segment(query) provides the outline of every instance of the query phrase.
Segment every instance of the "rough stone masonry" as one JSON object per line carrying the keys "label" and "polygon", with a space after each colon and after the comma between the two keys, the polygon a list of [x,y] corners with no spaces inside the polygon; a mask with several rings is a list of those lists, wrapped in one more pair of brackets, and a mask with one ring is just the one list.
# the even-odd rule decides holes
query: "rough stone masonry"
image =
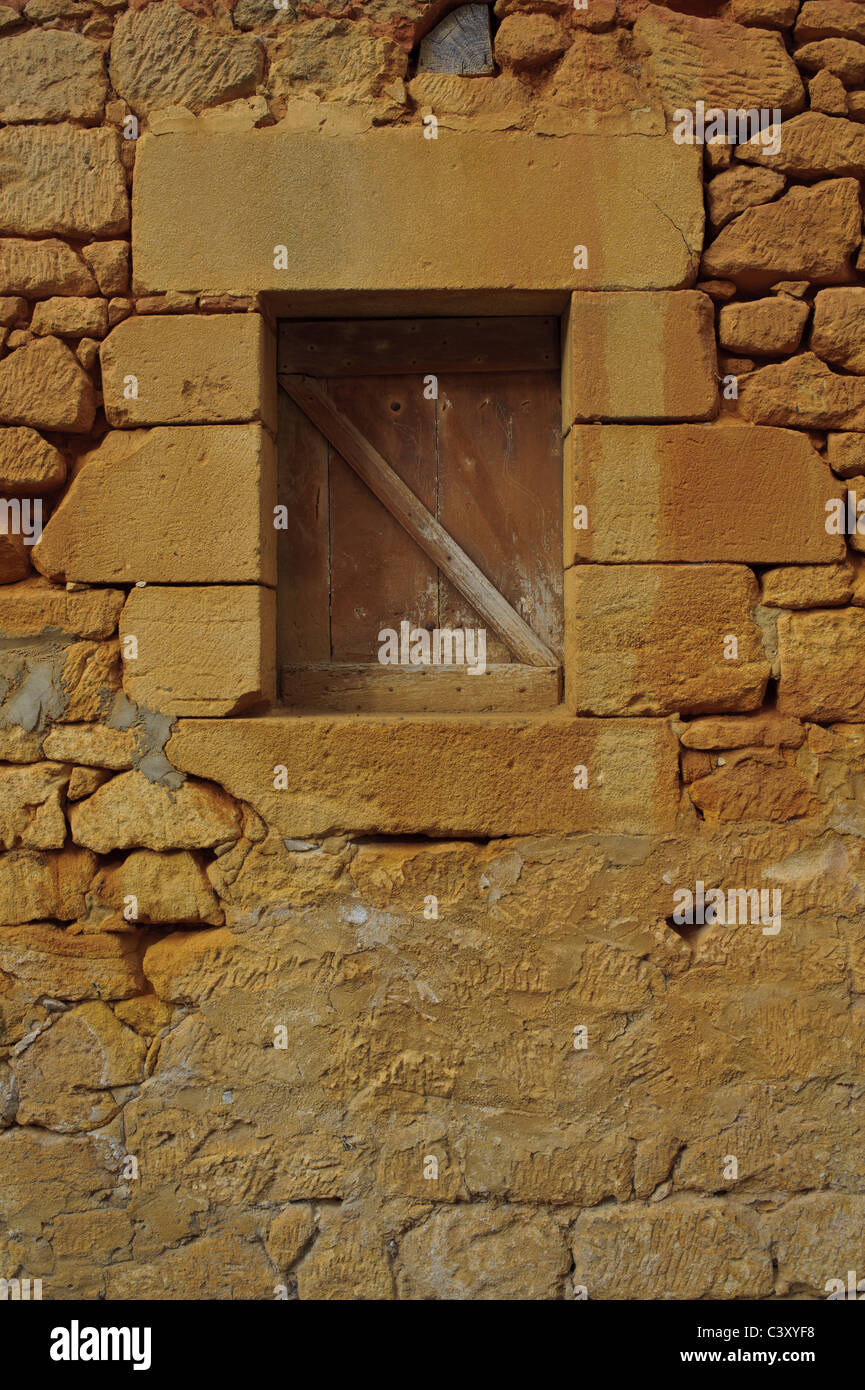
{"label": "rough stone masonry", "polygon": [[[666,7],[643,0],[496,0],[474,73],[436,47],[435,28],[457,6],[423,1],[7,0],[0,7],[0,483],[7,521],[0,543],[0,1279],[41,1280],[44,1299],[818,1299],[850,1269],[865,1274],[865,1071],[865,414],[865,5],[855,0],[734,0]],[[542,714],[338,715],[281,712],[274,682],[277,319],[526,311],[526,304],[564,317],[565,703]],[[771,127],[697,146],[673,138],[699,110],[768,112]],[[43,536],[22,535],[13,500],[42,501]],[[752,910],[762,891],[781,896],[780,930]]]}

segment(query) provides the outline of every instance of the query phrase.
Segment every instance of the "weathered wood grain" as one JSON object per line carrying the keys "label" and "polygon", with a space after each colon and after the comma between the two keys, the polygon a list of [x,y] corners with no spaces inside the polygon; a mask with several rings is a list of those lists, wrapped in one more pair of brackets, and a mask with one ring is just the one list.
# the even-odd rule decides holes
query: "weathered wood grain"
{"label": "weathered wood grain", "polygon": [[494,73],[489,5],[469,3],[460,7],[449,14],[425,36],[420,45],[418,65],[418,72],[440,72],[465,76],[488,75]]}
{"label": "weathered wood grain", "polygon": [[[397,627],[404,618],[416,626],[438,623],[438,572],[435,564],[333,447],[330,451],[331,634],[332,658],[335,662],[376,662],[378,648],[377,633],[384,627]],[[396,473],[426,507],[436,509],[435,432],[435,403],[424,399],[417,381],[406,377],[378,377],[373,381],[345,377],[321,384],[330,400],[392,465]]]}
{"label": "weathered wood grain", "polygon": [[299,664],[327,661],[331,655],[329,601],[330,574],[328,444],[306,415],[282,390],[278,394],[278,455],[277,502],[286,508],[286,529],[277,531],[278,586],[277,591],[277,642],[281,660]]}
{"label": "weathered wood grain", "polygon": [[284,702],[295,709],[341,712],[468,713],[522,711],[537,711],[555,707],[560,701],[561,674],[558,667],[542,668],[512,663],[488,666],[483,674],[471,675],[459,667],[356,665],[326,665],[283,670],[281,691]]}
{"label": "weathered wood grain", "polygon": [[[557,372],[444,375],[439,380],[438,421],[438,520],[551,651],[561,654],[563,643],[562,496],[562,451],[560,421],[560,385]],[[440,585],[439,626],[476,626],[478,620],[462,597],[443,576]],[[501,662],[510,656],[489,645],[488,660]]]}
{"label": "weathered wood grain", "polygon": [[470,603],[484,621],[490,624],[520,660],[536,666],[556,666],[556,656],[502,596],[357,427],[333,403],[324,389],[310,377],[287,375],[279,376],[283,387],[309,416],[333,446]]}
{"label": "weathered wood grain", "polygon": [[557,317],[520,316],[495,318],[394,319],[338,321],[319,320],[282,322],[279,329],[278,372],[325,378],[405,373],[422,375],[446,372],[536,371],[557,369],[560,361],[560,325]]}

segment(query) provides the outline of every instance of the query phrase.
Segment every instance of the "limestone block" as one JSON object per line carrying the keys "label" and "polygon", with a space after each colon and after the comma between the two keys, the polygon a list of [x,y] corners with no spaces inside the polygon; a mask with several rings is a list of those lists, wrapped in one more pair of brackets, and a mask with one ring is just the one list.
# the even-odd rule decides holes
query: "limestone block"
{"label": "limestone block", "polygon": [[57,338],[50,337],[35,340],[20,348],[0,362],[0,421],[6,424],[31,426],[37,429],[61,430],[82,434],[88,433],[92,427],[96,406],[95,392],[91,380],[68,347]]}
{"label": "limestone block", "polygon": [[731,0],[731,18],[740,24],[751,25],[761,28],[786,28],[794,23],[800,0]]}
{"label": "limestone block", "polygon": [[70,808],[70,826],[74,842],[104,854],[120,849],[139,847],[155,850],[209,848],[236,840],[240,834],[240,815],[232,800],[220,788],[186,780],[176,789],[149,781],[141,771],[130,771],[118,775],[105,784],[90,798]]}
{"label": "limestone block", "polygon": [[[796,1196],[764,1215],[763,1224],[771,1238],[778,1265],[778,1277],[787,1287],[806,1288],[817,1298],[827,1298],[829,1279],[841,1280],[844,1294],[848,1293],[848,1269],[857,1271],[855,1283],[863,1277],[860,1272],[865,1264],[865,1197],[846,1193],[814,1192],[803,1196]],[[816,5],[806,5],[806,9],[818,9]]]}
{"label": "limestone block", "polygon": [[[664,139],[571,135],[550,139],[517,132],[449,132],[447,140],[418,140],[416,130],[381,129],[350,137],[296,133],[278,126],[241,134],[143,136],[137,146],[133,243],[134,280],[140,292],[221,290],[233,294],[273,291],[295,297],[304,291],[411,292],[416,313],[420,292],[448,290],[470,293],[505,284],[515,290],[676,288],[692,282],[702,241],[703,213],[699,150]],[[199,218],[185,215],[183,209],[206,207],[218,237],[202,236]],[[588,247],[588,269],[574,268],[574,246]],[[335,245],[333,228],[352,227],[351,237]],[[381,195],[373,200],[360,191],[374,185]],[[591,209],[591,216],[575,217],[574,208]],[[166,220],[169,205],[179,212]]]}
{"label": "limestone block", "polygon": [[88,337],[84,337],[78,341],[74,349],[76,357],[86,371],[91,372],[97,367],[99,354],[99,341]]}
{"label": "limestone block", "polygon": [[[10,1128],[15,1122],[18,1102],[17,1083],[8,1063],[4,1060],[0,1065],[0,1130]],[[9,1244],[4,1242],[4,1253],[9,1251]]]}
{"label": "limestone block", "polygon": [[[252,30],[264,25],[274,19],[274,14],[272,0],[239,0],[232,12],[232,19],[235,27],[241,30]],[[280,14],[286,17],[294,17],[292,10],[285,12],[277,12],[276,19],[280,19]],[[397,17],[403,18],[398,10]]]}
{"label": "limestone block", "polygon": [[[104,920],[100,922],[101,930],[120,929],[133,923],[183,923],[220,925],[224,921],[222,911],[201,864],[189,851],[177,850],[161,854],[143,849],[131,852],[122,862],[104,866],[93,880],[90,890],[91,903],[96,910],[96,920],[100,919],[99,909],[113,909],[111,928]],[[124,918],[130,894],[136,899],[137,911],[133,917]]]}
{"label": "limestone block", "polygon": [[3,1151],[6,1176],[0,1199],[5,1228],[32,1228],[68,1212],[72,1202],[81,1210],[108,1201],[116,1192],[118,1163],[105,1139],[88,1136],[60,1136],[32,1127],[16,1127],[3,1138]]}
{"label": "limestone block", "polygon": [[52,127],[12,126],[0,131],[0,160],[5,174],[0,190],[0,234],[33,237],[57,235],[86,238],[117,235],[126,231],[129,225],[128,199],[119,150],[119,134],[111,128],[84,129],[64,124]]}
{"label": "limestone block", "polygon": [[[565,529],[565,565],[581,560],[624,563],[636,561],[727,561],[751,563],[800,563],[839,560],[844,556],[843,538],[826,534],[825,502],[837,493],[837,481],[805,437],[792,431],[720,423],[711,425],[676,425],[656,426],[592,425],[575,426],[565,442],[566,508],[573,521]],[[690,616],[687,609],[681,621],[687,626]],[[573,509],[586,507],[587,516]]]}
{"label": "limestone block", "polygon": [[131,730],[111,728],[103,724],[66,724],[53,726],[45,736],[43,747],[46,757],[58,761],[114,770],[127,770],[132,767],[139,748],[136,733]]}
{"label": "limestone block", "polygon": [[387,35],[344,20],[323,17],[303,20],[286,27],[271,49],[269,84],[274,96],[290,101],[299,95],[316,98],[331,103],[368,103],[383,96],[406,76],[409,45],[403,47]]}
{"label": "limestone block", "polygon": [[646,1300],[753,1297],[758,1298],[773,1292],[773,1269],[768,1243],[746,1210],[738,1210],[723,1203],[688,1196],[652,1205],[608,1206],[606,1210],[580,1213],[571,1231],[571,1246],[574,1259],[573,1282],[587,1288],[590,1299],[642,1299]]}
{"label": "limestone block", "polygon": [[[572,22],[579,28],[594,32],[608,29],[615,24],[617,16],[617,7],[616,0],[596,0],[584,10],[577,10],[570,17]],[[540,10],[568,11],[571,7],[565,0],[556,0],[555,4],[542,0],[534,0],[534,4],[525,5],[525,0],[497,0],[495,11],[499,17],[519,8],[536,8]]]}
{"label": "limestone block", "polygon": [[419,72],[406,86],[406,93],[416,110],[445,114],[447,127],[456,131],[472,128],[477,132],[527,128],[531,116],[531,94],[527,84],[513,72],[501,72],[494,78],[474,78],[469,82],[449,72]]}
{"label": "limestone block", "polygon": [[103,295],[112,296],[124,295],[128,291],[129,281],[129,244],[124,241],[103,241],[83,246],[81,252],[83,258],[95,277],[99,290]]}
{"label": "limestone block", "polygon": [[59,30],[32,29],[5,39],[0,47],[0,121],[6,123],[35,121],[54,122],[70,120],[90,123],[101,120],[107,89],[107,79],[101,46],[78,34]]}
{"label": "limestone block", "polygon": [[230,980],[236,978],[235,965],[245,957],[244,944],[227,927],[211,931],[177,932],[162,937],[146,949],[143,964],[144,972],[155,992],[161,999],[176,1003],[199,1005]]}
{"label": "limestone block", "polygon": [[73,920],[85,914],[85,894],[97,868],[97,858],[88,850],[70,845],[55,853],[20,850],[0,856],[0,923],[11,924],[50,918],[66,921]]}
{"label": "limestone block", "polygon": [[777,707],[783,713],[823,722],[839,721],[858,722],[865,720],[865,610],[853,609],[782,613],[778,621],[778,641],[781,669]]}
{"label": "limestone block", "polygon": [[108,314],[106,300],[95,298],[56,297],[40,302],[34,307],[30,330],[39,335],[55,334],[60,337],[80,338],[85,337],[103,338],[108,330]]}
{"label": "limestone block", "polygon": [[784,295],[804,301],[809,298],[811,287],[808,281],[779,281],[771,287],[771,295]]}
{"label": "limestone block", "polygon": [[56,491],[66,479],[66,462],[62,453],[32,429],[25,427],[0,428],[0,492],[6,496],[19,495],[27,496],[43,494]]}
{"label": "limestone block", "polygon": [[258,38],[211,32],[200,20],[172,3],[123,12],[115,26],[111,50],[110,72],[114,89],[137,114],[145,114],[160,107],[178,103],[194,111],[255,92],[264,68],[264,49]]}
{"label": "limestone block", "polygon": [[814,72],[825,69],[833,73],[848,87],[861,87],[865,81],[865,45],[845,38],[827,38],[810,42],[797,49],[794,56],[798,66],[806,72]]}
{"label": "limestone block", "polygon": [[808,81],[809,102],[811,109],[833,116],[846,116],[849,108],[846,89],[840,79],[827,70],[821,70]]}
{"label": "limestone block", "polygon": [[437,1209],[402,1238],[399,1251],[397,1285],[400,1298],[419,1300],[553,1300],[559,1298],[570,1261],[565,1239],[548,1211],[477,1203]]}
{"label": "limestone block", "polygon": [[340,1214],[324,1223],[324,1228],[310,1251],[297,1270],[298,1297],[302,1300],[326,1301],[345,1300],[379,1301],[394,1299],[394,1277],[382,1237],[361,1239],[352,1223]]}
{"label": "limestone block", "polygon": [[865,42],[865,16],[857,0],[805,0],[797,18],[794,33],[795,43],[802,44],[830,37],[840,37]]}
{"label": "limestone block", "polygon": [[[593,565],[576,565],[565,573],[565,697],[568,707],[581,714],[642,716],[754,710],[761,704],[769,672],[753,613],[757,600],[757,583],[749,569],[728,565]],[[725,650],[737,652],[728,660]]]}
{"label": "limestone block", "polygon": [[64,634],[92,640],[109,637],[115,630],[125,598],[123,590],[103,588],[68,592],[65,588],[55,586],[41,578],[34,577],[0,591],[0,635],[7,637],[33,637]]}
{"label": "limestone block", "polygon": [[[676,742],[663,722],[638,720],[616,723],[556,716],[476,716],[466,719],[423,716],[279,716],[229,721],[181,719],[165,750],[175,766],[218,781],[253,807],[284,836],[299,839],[349,831],[359,834],[528,834],[556,830],[616,828],[672,824],[679,806]],[[587,789],[574,790],[576,766],[587,768]],[[286,789],[276,789],[274,768],[287,767]]]}
{"label": "limestone block", "polygon": [[130,998],[146,991],[147,985],[141,969],[138,948],[129,936],[105,934],[76,935],[46,923],[34,923],[26,926],[0,926],[0,969],[13,976],[38,996],[44,995],[63,1000],[85,1000],[96,995],[105,1000]]}
{"label": "limestone block", "polygon": [[[658,92],[650,82],[644,62],[638,62],[630,31],[620,28],[609,28],[609,32],[592,32],[579,22],[592,14],[600,19],[599,7],[595,3],[589,11],[573,13],[571,18],[577,29],[564,56],[544,81],[542,105],[523,77],[509,73],[515,83],[506,105],[514,109],[514,97],[521,92],[536,132],[559,136],[577,132],[615,134],[641,133],[646,135],[663,134],[666,128],[666,120]],[[499,76],[490,96],[498,92],[503,103],[506,94],[500,85],[504,79]],[[409,88],[414,97],[416,82]],[[497,129],[505,124],[500,117]]]}
{"label": "limestone block", "polygon": [[97,1128],[109,1121],[120,1109],[120,1098],[112,1094],[113,1088],[128,1086],[143,1079],[147,1043],[118,1021],[107,1003],[95,1001],[82,1004],[65,1013],[15,1060],[13,1067],[19,1088],[18,1124],[35,1124],[62,1134]]}
{"label": "limestone block", "polygon": [[852,280],[851,255],[862,239],[858,182],[845,177],[820,184],[813,188],[795,186],[775,202],[748,209],[722,230],[702,256],[702,274],[732,279],[743,289],[765,290],[781,279],[805,279],[822,285]]}
{"label": "limestone block", "polygon": [[780,34],[747,29],[723,20],[696,18],[653,5],[641,13],[634,28],[635,39],[648,51],[649,70],[661,90],[668,113],[682,107],[693,107],[698,98],[705,101],[706,107],[739,108],[780,108],[783,116],[792,115],[804,106],[804,87]]}
{"label": "limestone block", "polygon": [[143,1036],[152,1037],[171,1022],[173,1010],[170,1005],[166,1005],[153,994],[147,994],[128,1001],[121,1001],[115,1005],[115,1013],[118,1018]]}
{"label": "limestone block", "polygon": [[[49,23],[59,18],[84,21],[92,11],[92,7],[88,4],[88,0],[27,0],[21,9],[26,19],[34,24]],[[13,0],[13,4],[20,4],[20,0]]]}
{"label": "limestone block", "polygon": [[771,712],[754,715],[710,717],[690,721],[680,729],[680,741],[687,749],[714,750],[761,747],[800,747],[805,738],[805,729],[798,720]]}
{"label": "limestone block", "polygon": [[756,355],[781,356],[795,352],[799,346],[804,328],[811,310],[807,303],[787,296],[776,295],[761,299],[722,306],[719,316],[719,341],[721,346],[730,352]]}
{"label": "limestone block", "polygon": [[741,823],[748,821],[780,822],[816,814],[820,809],[820,804],[803,776],[778,749],[761,749],[757,748],[726,753],[715,771],[697,778],[689,787],[689,796],[707,824],[717,825],[723,822]]}
{"label": "limestone block", "polygon": [[20,295],[28,299],[39,299],[53,295],[92,295],[97,293],[97,284],[87,266],[65,242],[53,239],[31,241],[19,238],[0,238],[0,290],[4,294]]}
{"label": "limestone block", "polygon": [[566,341],[567,364],[563,376],[563,413],[565,428],[575,420],[620,420],[709,419],[718,412],[718,397],[713,305],[709,297],[695,290],[676,293],[579,293],[572,295]]}
{"label": "limestone block", "polygon": [[26,327],[29,316],[29,310],[26,300],[20,296],[1,296],[0,301],[0,325],[7,328],[19,328]]}
{"label": "limestone block", "polygon": [[[127,318],[113,330],[100,351],[106,414],[110,424],[129,428],[143,425],[225,423],[262,420],[272,431],[276,428],[275,347],[271,330],[259,315],[170,315]],[[134,394],[129,385],[130,376],[135,378]]]}
{"label": "limestone block", "polygon": [[[31,573],[30,554],[30,547],[25,544],[24,537],[12,531],[0,531],[0,585],[10,584],[25,578]],[[5,514],[2,523],[6,524]]]}
{"label": "limestone block", "polygon": [[761,577],[761,601],[764,605],[794,609],[802,609],[844,605],[850,600],[853,590],[855,575],[852,565],[846,562],[838,564],[820,565],[791,565],[764,571]]}
{"label": "limestone block", "polygon": [[723,303],[736,296],[737,288],[733,282],[722,280],[705,280],[698,282],[697,288],[710,297],[716,303]]}
{"label": "limestone block", "polygon": [[713,227],[719,229],[748,208],[764,204],[776,198],[785,187],[784,175],[772,169],[754,169],[737,166],[720,172],[707,186],[707,202],[710,220]]}
{"label": "limestone block", "polygon": [[704,164],[706,175],[714,175],[731,167],[733,158],[733,146],[724,142],[720,143],[710,142],[704,145]]}
{"label": "limestone block", "polygon": [[108,309],[109,326],[114,327],[132,314],[135,308],[135,300],[123,297],[112,297],[109,302]]}
{"label": "limestone block", "polygon": [[495,47],[496,60],[502,68],[518,71],[527,71],[545,66],[559,58],[568,46],[568,38],[562,25],[549,15],[541,14],[512,14],[503,20],[496,34]]}
{"label": "limestone block", "polygon": [[222,855],[207,868],[208,877],[222,902],[248,907],[254,897],[258,905],[276,900],[301,906],[308,906],[333,889],[343,877],[345,867],[338,853],[327,853],[315,846],[297,849],[292,841],[284,842],[276,832],[270,832],[263,842],[243,852],[234,863],[228,855]]}
{"label": "limestone block", "polygon": [[776,154],[757,143],[746,142],[736,147],[736,158],[751,165],[758,165],[797,178],[811,179],[833,177],[865,177],[865,131],[856,122],[813,111],[804,112],[783,124],[781,145]]}
{"label": "limestone block", "polygon": [[273,1298],[275,1282],[273,1270],[261,1244],[228,1231],[191,1240],[176,1248],[167,1248],[151,1263],[134,1260],[109,1266],[106,1272],[106,1298],[113,1300],[161,1301],[178,1298],[184,1290],[201,1299],[264,1300]]}
{"label": "limestone block", "polygon": [[834,473],[843,478],[865,474],[865,432],[852,432],[829,433],[827,437],[827,459]]}
{"label": "limestone block", "polygon": [[66,793],[68,802],[73,802],[92,795],[110,776],[109,771],[98,768],[76,767],[72,769]]}
{"label": "limestone block", "polygon": [[118,1253],[127,1254],[134,1234],[133,1224],[125,1212],[108,1209],[60,1215],[55,1222],[52,1237],[52,1250],[58,1260],[76,1259],[81,1260],[95,1259],[105,1264],[111,1263]]}
{"label": "limestone block", "polygon": [[273,584],[276,578],[276,544],[274,522],[276,460],[273,442],[261,425],[161,427],[129,434],[111,434],[88,456],[61,503],[46,524],[33,558],[38,569],[53,579],[100,583],[142,581],[156,583],[259,582]]}
{"label": "limestone block", "polygon": [[865,510],[865,476],[854,476],[845,480],[846,487],[839,487],[832,524],[838,525],[838,503],[844,504],[847,489],[846,506],[850,516],[855,508],[857,519],[856,527],[847,536],[847,543],[850,548],[851,560],[858,553],[865,552],[865,522],[863,522],[863,510]]}
{"label": "limestone block", "polygon": [[316,1230],[316,1225],[313,1207],[306,1203],[291,1203],[276,1216],[271,1225],[266,1240],[266,1247],[271,1258],[278,1269],[282,1272],[287,1271],[310,1241]]}
{"label": "limestone block", "polygon": [[[198,303],[198,295],[171,291],[166,294],[140,297],[135,301],[135,311],[138,315],[181,314],[193,313]],[[248,296],[246,301],[251,301],[252,297]]]}
{"label": "limestone block", "polygon": [[44,762],[25,766],[0,766],[0,844],[6,850],[19,848],[46,849],[62,847],[66,838],[66,826],[62,806],[62,793],[69,776],[69,769],[60,764]]}
{"label": "limestone block", "polygon": [[758,424],[815,429],[865,431],[865,382],[857,376],[845,376],[834,372],[813,353],[807,352],[780,363],[768,365],[748,374],[739,382],[739,410],[746,419]]}
{"label": "limestone block", "polygon": [[133,589],[120,617],[121,643],[130,636],[137,638],[137,656],[124,664],[124,689],[131,699],[147,708],[173,714],[223,715],[274,702],[275,595],[272,589],[252,585],[181,587],[150,587]]}
{"label": "limestone block", "polygon": [[25,763],[40,761],[42,754],[42,737],[36,730],[30,731],[19,725],[8,724],[0,728],[0,757],[3,761]]}
{"label": "limestone block", "polygon": [[120,691],[121,677],[118,643],[114,642],[99,643],[83,641],[74,643],[66,648],[60,682],[65,698],[63,713],[57,717],[71,722],[100,720],[106,717],[114,696]]}
{"label": "limestone block", "polygon": [[811,350],[826,363],[857,374],[865,374],[865,288],[854,287],[821,290],[815,297],[813,322],[810,341]]}

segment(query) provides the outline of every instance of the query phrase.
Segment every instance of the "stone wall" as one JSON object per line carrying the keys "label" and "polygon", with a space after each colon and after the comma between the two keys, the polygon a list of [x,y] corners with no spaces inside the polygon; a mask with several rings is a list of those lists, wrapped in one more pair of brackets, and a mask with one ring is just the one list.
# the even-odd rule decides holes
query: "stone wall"
{"label": "stone wall", "polygon": [[[0,1278],[42,1278],[44,1298],[824,1298],[827,1281],[865,1268],[862,1073],[865,966],[865,543],[853,525],[827,527],[834,499],[865,495],[865,281],[860,181],[865,175],[865,5],[855,0],[729,0],[662,7],[643,0],[496,0],[492,76],[416,71],[417,44],[454,6],[414,0],[321,3],[16,0],[0,7],[0,483],[6,502],[43,506],[44,534],[35,547],[11,524],[0,538]],[[515,312],[563,313],[567,637],[564,708],[543,716],[372,717],[281,714],[274,704],[275,323],[282,314]],[[696,106],[772,112],[778,140],[688,146],[675,133]],[[710,888],[746,914],[739,923],[702,920]]]}

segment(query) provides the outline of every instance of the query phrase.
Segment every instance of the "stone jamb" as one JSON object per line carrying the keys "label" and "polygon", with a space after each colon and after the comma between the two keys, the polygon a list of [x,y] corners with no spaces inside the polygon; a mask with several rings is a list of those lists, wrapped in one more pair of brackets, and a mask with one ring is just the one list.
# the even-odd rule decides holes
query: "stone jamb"
{"label": "stone jamb", "polygon": [[[549,143],[510,133],[468,140],[452,134],[433,149],[416,133],[383,131],[355,139],[279,136],[268,130],[227,137],[146,136],[138,151],[133,206],[133,283],[137,290],[250,297],[250,307],[273,327],[283,318],[545,313],[561,314],[563,437],[573,424],[571,391],[578,363],[568,324],[573,294],[584,289],[643,298],[650,317],[691,304],[703,216],[698,160],[693,152],[657,142],[571,138]],[[286,819],[310,828],[332,822],[348,830],[372,822],[404,832],[488,827],[488,833],[534,833],[553,828],[587,829],[616,821],[608,796],[600,795],[597,821],[579,805],[577,766],[591,758],[574,745],[574,710],[563,705],[540,716],[505,716],[505,728],[528,730],[541,748],[559,747],[563,791],[573,790],[573,805],[555,816],[534,791],[537,770],[525,759],[523,777],[508,787],[507,810],[492,790],[495,765],[478,777],[475,803],[450,816],[444,803],[425,817],[421,793],[407,797],[384,761],[367,770],[366,807],[333,816],[322,805],[339,794],[325,759],[305,795],[318,809]],[[184,695],[172,699],[172,672],[151,659],[147,677],[127,676],[139,702],[150,696],[164,712],[182,716],[178,731],[217,718],[234,728],[238,739],[266,711],[267,760],[280,764],[280,728],[305,747],[320,738],[322,717],[287,712],[272,704],[276,646],[271,607],[260,604],[261,632],[259,668],[232,675],[230,694],[196,704],[189,653],[182,655]],[[669,793],[677,752],[665,720],[649,721],[657,730],[619,788],[613,801],[659,796],[658,820],[668,825],[676,811]],[[179,203],[194,200],[205,184],[225,233],[204,262],[187,218],[178,219],[179,236],[165,237],[164,208],[172,189]],[[447,716],[447,742],[467,763],[494,744],[503,726],[485,715]],[[492,209],[502,194],[491,168],[497,161],[509,170],[508,208],[520,208],[516,239],[519,273],[507,258]],[[414,197],[430,179],[430,202],[454,230],[454,244],[445,256],[432,228],[433,248],[424,249],[427,226]],[[275,373],[268,353],[258,358],[257,408],[243,413],[271,428]],[[637,729],[634,720],[589,719],[579,720],[584,750]],[[386,214],[352,201],[352,188],[367,187],[377,169],[399,205]],[[108,416],[121,428],[159,423],[153,415],[113,404]],[[372,740],[382,721],[399,728],[403,715],[332,720],[334,732],[347,720]],[[211,747],[225,747],[227,760],[186,769],[227,783],[233,759],[222,736]],[[651,406],[653,420],[683,418],[680,397],[669,409],[663,390]],[[188,423],[225,422],[216,403],[211,417],[205,390]],[[172,401],[172,383],[162,380],[159,409],[177,422],[185,417]],[[109,383],[123,381],[125,364],[114,360],[111,335],[105,346]],[[367,738],[339,741],[345,757],[363,762]],[[565,687],[574,684],[568,665],[580,661],[580,648],[570,641],[563,658]],[[684,418],[705,419],[713,407],[704,383],[699,402]],[[271,479],[261,474],[262,516],[275,504]],[[639,227],[654,244],[652,256],[634,255]],[[571,491],[563,470],[563,528],[570,526]],[[238,257],[233,225],[252,242],[247,260]],[[236,176],[212,185],[212,168],[227,164]],[[673,201],[665,212],[656,206],[659,181]],[[293,247],[283,275],[278,254],[287,237]],[[125,337],[144,339],[158,329],[125,329]],[[580,252],[589,248],[589,271],[581,272]],[[555,203],[554,227],[541,208]],[[273,177],[256,178],[262,160]],[[303,208],[304,226],[289,213]],[[187,330],[168,325],[174,337]]]}

